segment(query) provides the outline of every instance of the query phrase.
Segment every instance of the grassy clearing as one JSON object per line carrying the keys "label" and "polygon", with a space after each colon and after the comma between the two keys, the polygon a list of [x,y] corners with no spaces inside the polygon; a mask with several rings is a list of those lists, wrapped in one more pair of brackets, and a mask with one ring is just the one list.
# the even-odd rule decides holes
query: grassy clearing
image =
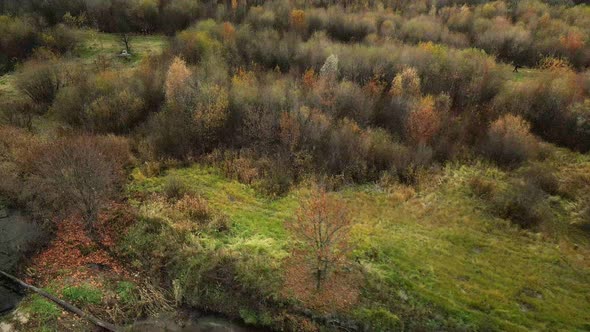
{"label": "grassy clearing", "polygon": [[[590,267],[584,259],[590,252],[589,239],[567,223],[571,218],[566,207],[573,202],[562,199],[550,199],[555,221],[564,223],[565,233],[541,234],[523,231],[490,213],[488,203],[474,196],[468,184],[471,177],[480,176],[495,182],[499,186],[506,186],[511,174],[487,165],[476,164],[468,166],[449,166],[419,193],[412,197],[403,188],[388,192],[374,185],[354,186],[334,194],[346,200],[353,213],[356,224],[353,231],[354,241],[357,245],[354,255],[367,271],[360,305],[356,311],[356,317],[401,317],[407,328],[419,326],[437,329],[479,329],[486,328],[511,331],[544,330],[583,330],[590,328],[588,286],[590,282]],[[285,197],[271,201],[257,194],[251,187],[224,178],[216,169],[196,165],[188,168],[175,169],[160,177],[145,178],[138,170],[129,189],[130,195],[161,192],[167,177],[176,176],[195,192],[206,198],[212,207],[228,215],[233,225],[231,232],[217,236],[219,244],[246,251],[252,248],[236,245],[253,238],[271,243],[274,250],[288,252],[289,240],[283,226],[284,220],[291,217],[300,200],[308,191],[304,188],[295,189]],[[265,255],[265,265],[280,264],[271,259],[282,259],[283,255]],[[590,158],[569,154],[571,161],[578,165]],[[558,156],[562,168],[573,167]],[[431,319],[442,313],[445,319]],[[416,320],[428,320],[417,325]],[[396,323],[391,319],[384,325]],[[575,248],[571,238],[576,238]]]}
{"label": "grassy clearing", "polygon": [[511,72],[511,76],[512,75],[510,79],[515,82],[519,82],[531,80],[535,80],[536,79],[542,74],[543,70],[534,68],[520,68],[517,73]]}
{"label": "grassy clearing", "polygon": [[298,205],[297,200],[302,193],[297,190],[284,197],[276,200],[271,200],[257,193],[253,188],[235,181],[229,181],[215,168],[195,166],[196,167],[170,170],[165,176],[159,177],[146,178],[137,169],[134,173],[135,180],[129,187],[129,192],[150,192],[161,193],[167,180],[171,177],[178,178],[193,192],[206,198],[211,207],[228,215],[234,224],[233,235],[237,237],[246,237],[257,235],[273,238],[279,240],[285,240],[286,236],[282,223],[286,218],[290,217]]}
{"label": "grassy clearing", "polygon": [[132,66],[138,64],[141,59],[150,54],[158,54],[163,50],[167,43],[166,37],[162,35],[134,35],[131,40],[131,57],[127,59],[119,57],[118,56],[124,48],[119,35],[99,32],[91,30],[79,30],[78,34],[81,42],[76,52],[78,57],[85,63],[90,64],[94,63],[99,57],[104,57],[105,59]]}
{"label": "grassy clearing", "polygon": [[[91,30],[80,30],[76,32],[81,43],[71,56],[71,60],[80,61],[85,64],[94,64],[101,57],[105,60],[110,62],[128,67],[132,67],[136,65],[145,57],[151,54],[160,54],[167,44],[167,38],[162,35],[141,35],[133,36],[131,42],[132,56],[127,59],[116,56],[125,48],[119,40],[119,35],[99,32]],[[13,82],[14,78],[14,73],[8,73],[0,76],[0,98],[6,99],[19,97],[19,93],[16,89]]]}
{"label": "grassy clearing", "polygon": [[13,83],[14,77],[14,75],[10,73],[0,76],[0,98],[2,98],[2,100],[6,100],[13,99],[18,97],[18,93],[15,88]]}

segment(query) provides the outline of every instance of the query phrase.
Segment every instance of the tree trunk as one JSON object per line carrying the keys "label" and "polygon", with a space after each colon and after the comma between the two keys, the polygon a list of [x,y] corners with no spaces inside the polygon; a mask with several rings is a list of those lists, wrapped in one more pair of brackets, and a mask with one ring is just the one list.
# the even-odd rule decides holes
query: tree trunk
{"label": "tree trunk", "polygon": [[50,300],[59,305],[63,308],[79,316],[88,320],[94,324],[105,329],[109,331],[116,332],[124,330],[120,327],[107,322],[101,320],[90,314],[84,312],[80,309],[38,288],[28,284],[21,280],[1,270],[0,269],[0,274],[23,287],[32,291]]}

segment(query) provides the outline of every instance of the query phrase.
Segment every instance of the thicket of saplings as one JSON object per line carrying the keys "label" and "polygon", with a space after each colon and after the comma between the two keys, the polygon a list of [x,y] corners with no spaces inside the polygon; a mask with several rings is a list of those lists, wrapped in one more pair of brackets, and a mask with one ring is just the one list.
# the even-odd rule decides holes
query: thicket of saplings
{"label": "thicket of saplings", "polygon": [[[0,57],[0,71],[10,70],[16,61],[27,58],[36,47],[45,46],[59,52],[71,50],[72,38],[67,27],[92,27],[106,32],[149,33],[164,33],[171,35],[189,26],[199,19],[213,18],[235,24],[247,24],[254,30],[274,30],[285,43],[293,44],[293,39],[309,40],[316,32],[324,31],[335,41],[382,45],[394,41],[415,44],[429,41],[459,48],[476,47],[496,56],[503,61],[522,66],[536,66],[543,58],[550,56],[565,59],[575,68],[582,69],[590,65],[590,52],[586,44],[590,29],[588,21],[589,6],[574,6],[571,0],[481,1],[465,1],[455,0],[437,1],[423,0],[348,1],[344,3],[345,9],[325,1],[296,1],[291,3],[276,1],[236,1],[226,4],[219,4],[215,1],[157,0],[122,0],[112,1],[66,0],[54,1],[34,0],[22,1],[6,0],[0,6],[0,14],[6,15],[0,21],[0,40],[4,51]],[[281,68],[285,70],[286,63],[281,63]]]}
{"label": "thicket of saplings", "polygon": [[[590,148],[590,85],[588,35],[590,30],[588,7],[530,1],[478,3],[467,7],[452,1],[439,1],[436,8],[427,1],[386,1],[360,10],[360,3],[349,2],[347,8],[321,3],[270,1],[255,7],[233,2],[226,6],[191,1],[131,2],[61,1],[46,7],[45,2],[5,2],[2,9],[22,16],[0,16],[0,43],[3,48],[2,71],[18,67],[14,85],[24,98],[2,101],[4,127],[0,130],[1,192],[42,215],[50,211],[79,211],[91,229],[100,209],[121,191],[129,165],[142,165],[144,173],[152,176],[173,165],[197,161],[214,164],[228,176],[250,184],[268,196],[283,196],[292,186],[311,176],[331,190],[350,183],[397,181],[412,185],[427,171],[451,161],[464,162],[482,158],[507,169],[546,156],[545,141],[586,153]],[[66,54],[76,52],[76,29],[87,25],[111,32],[163,32],[173,35],[164,54],[145,57],[137,67],[121,70],[118,64],[100,60],[92,65],[81,64]],[[535,228],[544,218],[532,201],[540,195],[556,193],[556,179],[542,169],[531,173],[525,187],[503,196],[489,198],[497,203],[497,213],[525,228]],[[34,119],[40,118],[58,122],[61,129],[46,135],[35,135]],[[539,67],[536,76],[520,81],[505,63]],[[489,183],[473,181],[472,186],[481,197],[490,197]]]}
{"label": "thicket of saplings", "polygon": [[[419,171],[447,161],[484,157],[503,166],[513,166],[542,154],[538,138],[581,151],[590,150],[590,73],[574,70],[586,66],[588,50],[580,32],[587,31],[587,6],[553,6],[537,1],[524,1],[514,4],[496,1],[469,7],[449,6],[438,8],[415,4],[400,13],[379,9],[356,11],[336,6],[300,9],[286,1],[275,1],[252,7],[216,7],[216,16],[242,22],[202,20],[175,34],[168,49],[161,55],[145,58],[136,69],[123,71],[100,61],[90,68],[58,55],[75,50],[75,36],[70,25],[109,19],[81,0],[75,17],[69,11],[61,17],[60,6],[38,7],[48,10],[22,17],[1,16],[2,44],[12,59],[29,58],[20,65],[15,85],[26,98],[4,102],[4,121],[11,125],[31,129],[34,116],[43,115],[69,125],[69,135],[86,132],[96,135],[121,135],[129,138],[136,156],[145,161],[160,163],[170,159],[188,161],[205,157],[242,182],[252,183],[269,195],[281,195],[302,178],[314,173],[332,187],[345,183],[375,181],[388,176],[413,184]],[[525,49],[510,43],[520,39],[509,36],[517,26],[529,38],[525,52],[539,55],[526,58],[543,68],[536,79],[520,83],[511,80],[511,67],[503,66],[495,57],[477,49],[460,47],[474,45],[506,59],[521,63],[519,56],[509,52]],[[440,32],[463,33],[464,45],[429,35],[429,26]],[[134,10],[114,10],[125,14],[132,30],[149,23],[134,19]],[[542,22],[549,27],[561,26],[560,34],[541,30]],[[493,27],[501,22],[513,27],[508,29]],[[163,29],[157,24],[148,31]],[[48,22],[58,24],[43,28]]]}

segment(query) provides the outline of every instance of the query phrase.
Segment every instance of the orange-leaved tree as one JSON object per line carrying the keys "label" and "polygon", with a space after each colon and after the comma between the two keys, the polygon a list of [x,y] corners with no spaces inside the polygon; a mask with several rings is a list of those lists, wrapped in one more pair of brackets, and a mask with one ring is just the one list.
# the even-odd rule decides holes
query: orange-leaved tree
{"label": "orange-leaved tree", "polygon": [[416,103],[413,110],[409,114],[407,119],[406,128],[408,137],[415,145],[425,145],[431,142],[432,140],[439,131],[441,127],[441,119],[440,115],[435,108],[434,98],[431,96],[426,96]]}
{"label": "orange-leaved tree", "polygon": [[299,239],[303,249],[309,260],[310,266],[316,282],[316,289],[320,290],[330,271],[344,261],[346,254],[350,248],[349,235],[352,222],[345,204],[339,200],[329,197],[323,189],[314,188],[311,197],[305,201],[297,212],[295,219],[287,223],[288,229]]}

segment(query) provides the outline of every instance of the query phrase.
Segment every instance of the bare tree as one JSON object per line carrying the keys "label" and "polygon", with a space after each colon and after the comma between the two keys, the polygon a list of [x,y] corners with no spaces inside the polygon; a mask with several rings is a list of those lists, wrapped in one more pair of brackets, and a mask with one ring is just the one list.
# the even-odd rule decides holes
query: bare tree
{"label": "bare tree", "polygon": [[351,225],[351,220],[344,204],[340,201],[335,199],[329,198],[325,191],[320,189],[314,189],[311,198],[302,204],[301,208],[298,210],[296,220],[289,222],[288,227],[298,239],[302,242],[307,255],[310,260],[310,265],[315,277],[317,290],[321,289],[322,283],[327,277],[330,271],[341,262],[342,262],[350,248],[349,237],[349,233]]}
{"label": "bare tree", "polygon": [[126,53],[129,54],[131,54],[131,46],[132,36],[128,33],[121,33],[119,38],[120,42],[124,45]]}
{"label": "bare tree", "polygon": [[35,187],[30,189],[40,197],[47,206],[57,211],[80,213],[85,222],[87,229],[95,240],[94,225],[100,211],[104,206],[117,192],[118,186],[123,179],[123,165],[128,161],[129,153],[126,141],[118,138],[110,137],[78,136],[80,137],[67,137],[45,144],[34,161],[33,170],[29,184]]}

